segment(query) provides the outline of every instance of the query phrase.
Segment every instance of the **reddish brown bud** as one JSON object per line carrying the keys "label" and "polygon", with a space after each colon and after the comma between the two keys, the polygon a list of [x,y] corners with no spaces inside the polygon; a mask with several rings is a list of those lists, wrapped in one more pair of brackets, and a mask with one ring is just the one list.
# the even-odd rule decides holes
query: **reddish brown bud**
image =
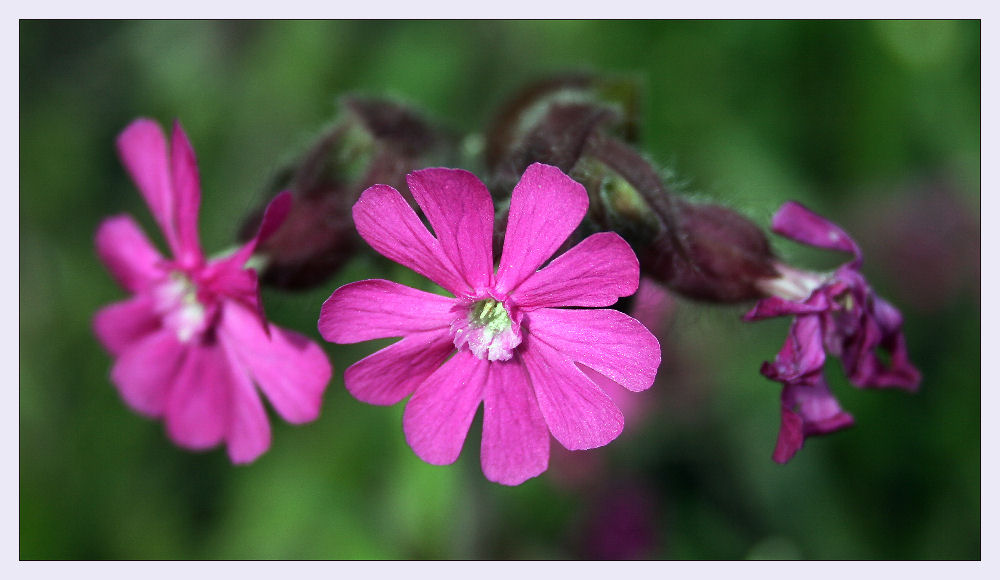
{"label": "reddish brown bud", "polygon": [[[452,142],[434,129],[415,112],[399,104],[388,100],[351,97],[342,100],[342,118],[320,137],[297,162],[279,174],[266,191],[290,190],[296,198],[287,219],[275,234],[258,247],[258,253],[267,256],[261,277],[263,284],[289,289],[305,289],[322,283],[346,262],[361,245],[351,217],[351,208],[363,190],[374,183],[387,184],[405,192],[405,174],[430,164],[447,162]],[[255,231],[260,218],[259,211],[245,222],[240,239],[246,239]]]}
{"label": "reddish brown bud", "polygon": [[628,77],[603,77],[587,74],[567,74],[542,80],[524,88],[502,106],[486,131],[485,161],[496,190],[509,192],[527,166],[536,161],[556,166],[568,173],[577,162],[592,134],[600,128],[632,141],[636,139],[639,102],[639,82]]}
{"label": "reddish brown bud", "polygon": [[673,245],[664,232],[645,247],[637,250],[643,273],[665,284],[673,290],[690,298],[720,302],[737,302],[762,298],[757,282],[762,278],[778,276],[772,265],[774,256],[765,233],[752,222],[733,210],[715,204],[697,204],[678,200],[678,223],[685,246],[684,255],[673,250]]}

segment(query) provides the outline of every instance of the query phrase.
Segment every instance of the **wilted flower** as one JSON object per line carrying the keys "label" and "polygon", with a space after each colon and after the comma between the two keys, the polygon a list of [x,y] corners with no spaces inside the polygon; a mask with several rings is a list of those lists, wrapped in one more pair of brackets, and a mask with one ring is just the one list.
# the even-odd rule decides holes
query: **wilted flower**
{"label": "wilted flower", "polygon": [[[841,228],[796,203],[790,201],[780,208],[772,222],[772,231],[798,242],[822,248],[853,253],[854,259],[828,274],[798,270],[777,262],[773,265],[780,276],[760,280],[759,286],[769,297],[762,299],[743,318],[749,321],[787,315],[795,316],[787,341],[773,364],[765,362],[760,371],[769,378],[783,383],[782,402],[782,425],[774,460],[784,463],[797,451],[806,436],[830,432],[852,424],[852,418],[841,410],[823,379],[822,369],[827,353],[840,358],[850,381],[858,387],[895,387],[914,391],[920,382],[920,372],[909,362],[901,329],[903,317],[893,306],[876,295],[860,272],[862,258],[860,248]],[[878,350],[887,352],[887,363],[880,359]]]}
{"label": "wilted flower", "polygon": [[589,204],[584,188],[554,167],[534,163],[513,190],[503,250],[495,272],[492,247],[494,206],[486,187],[468,171],[428,168],[408,175],[408,187],[433,228],[432,236],[397,190],[380,184],[367,189],[352,210],[359,234],[378,252],[420,273],[452,293],[453,298],[427,293],[385,280],[364,280],[338,288],[323,305],[318,330],[330,342],[351,343],[387,337],[404,338],[355,364],[345,371],[345,386],[360,401],[391,406],[411,394],[402,422],[407,442],[419,457],[432,464],[448,464],[456,461],[479,403],[484,406],[481,464],[487,479],[512,486],[546,471],[549,455],[549,432],[568,450],[601,447],[617,437],[623,428],[623,414],[590,375],[637,392],[651,386],[660,360],[658,342],[639,322],[616,310],[557,307],[606,307],[637,290],[639,271],[633,250],[615,233],[597,233],[586,239],[539,270],[581,222]]}
{"label": "wilted flower", "polygon": [[174,258],[166,259],[150,243],[133,218],[124,214],[104,220],[96,235],[97,253],[120,284],[134,296],[101,309],[94,318],[94,331],[105,348],[117,358],[110,375],[127,404],[141,414],[155,418],[164,416],[169,437],[179,445],[191,449],[207,449],[224,441],[233,463],[250,463],[270,446],[269,421],[254,383],[263,391],[280,415],[291,423],[309,422],[318,416],[323,392],[331,374],[330,364],[318,345],[299,334],[269,324],[263,314],[255,271],[243,268],[258,242],[272,233],[286,216],[292,199],[287,193],[277,196],[268,206],[256,236],[231,255],[206,262],[197,233],[200,187],[194,152],[181,126],[175,123],[170,151],[160,127],[153,121],[139,118],[118,136],[118,152],[163,232]]}

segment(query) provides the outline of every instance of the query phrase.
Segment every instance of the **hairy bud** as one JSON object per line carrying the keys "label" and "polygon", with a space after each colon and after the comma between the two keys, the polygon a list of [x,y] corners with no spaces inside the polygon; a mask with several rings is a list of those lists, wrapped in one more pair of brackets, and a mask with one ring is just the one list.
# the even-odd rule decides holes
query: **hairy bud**
{"label": "hairy bud", "polygon": [[[636,136],[636,83],[607,81],[587,76],[566,76],[531,85],[510,101],[496,118],[488,135],[486,157],[497,190],[509,190],[523,169],[535,161],[555,165],[585,186],[591,199],[587,219],[566,243],[571,246],[590,233],[610,230],[621,234],[636,251],[643,274],[690,298],[718,302],[737,302],[761,298],[758,281],[778,276],[771,265],[774,256],[763,230],[736,212],[718,205],[698,204],[683,200],[668,188],[658,170],[628,142]],[[498,229],[504,227],[504,215],[497,220]]]}
{"label": "hairy bud", "polygon": [[[294,203],[288,217],[278,231],[257,249],[265,257],[261,280],[264,284],[287,289],[304,289],[320,284],[338,270],[361,246],[351,216],[351,208],[363,190],[374,183],[388,184],[398,189],[405,189],[405,174],[430,164],[447,162],[454,142],[434,129],[415,111],[390,100],[350,97],[342,101],[342,116],[293,164],[278,175],[266,191],[290,190],[294,196]],[[248,238],[255,230],[260,218],[259,210],[246,221],[240,238]]]}
{"label": "hairy bud", "polygon": [[496,190],[509,192],[529,164],[539,162],[556,166],[568,174],[573,169],[592,135],[598,130],[608,131],[631,141],[636,139],[639,84],[631,78],[608,78],[585,74],[568,74],[543,80],[525,87],[502,106],[487,130],[484,155],[487,167],[493,178],[493,186]]}
{"label": "hairy bud", "polygon": [[680,230],[683,236],[685,251],[683,255],[673,250],[673,242],[663,233],[642,249],[639,258],[643,273],[665,284],[673,290],[690,298],[719,302],[737,302],[762,298],[759,280],[777,277],[777,273],[772,265],[774,256],[766,236],[754,223],[733,210],[715,204],[696,204],[681,200],[677,204]]}

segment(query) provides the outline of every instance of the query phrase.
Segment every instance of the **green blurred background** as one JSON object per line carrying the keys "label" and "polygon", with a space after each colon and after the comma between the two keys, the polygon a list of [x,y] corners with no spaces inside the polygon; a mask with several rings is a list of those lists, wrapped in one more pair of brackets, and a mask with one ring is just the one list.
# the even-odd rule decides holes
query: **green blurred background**
{"label": "green blurred background", "polygon": [[[980,22],[726,22],[503,22],[178,22],[20,22],[20,557],[24,559],[424,559],[644,558],[655,559],[980,559]],[[221,448],[201,455],[182,451],[167,441],[162,424],[141,418],[123,405],[107,377],[111,362],[89,330],[96,309],[125,296],[95,257],[92,237],[102,217],[128,211],[153,233],[152,220],[114,153],[114,136],[136,116],[182,120],[198,153],[203,184],[202,239],[209,254],[230,246],[240,222],[260,200],[261,185],[336,114],[337,97],[353,91],[402,99],[459,133],[481,132],[496,107],[523,84],[552,73],[579,69],[636,76],[645,83],[640,145],[649,157],[687,182],[688,193],[729,204],[764,225],[781,202],[796,198],[841,224],[867,250],[865,272],[879,292],[902,309],[912,358],[925,375],[920,393],[861,391],[848,386],[838,365],[827,365],[831,387],[857,424],[844,432],[808,440],[800,454],[784,467],[769,460],[779,425],[779,386],[758,375],[759,365],[779,350],[789,322],[740,323],[742,308],[678,302],[663,336],[664,362],[657,385],[637,399],[641,412],[611,446],[589,453],[554,453],[549,472],[514,489],[492,484],[480,474],[478,419],[455,466],[423,464],[406,446],[400,426],[402,405],[382,409],[357,402],[343,390],[342,371],[376,345],[325,346],[336,368],[319,421],[295,428],[273,417],[273,447],[251,466],[232,467]],[[321,302],[339,284],[374,275],[367,259],[357,259],[325,286],[302,295],[264,291],[270,319],[313,336]],[[801,266],[832,267],[842,258],[776,241],[777,250]]]}

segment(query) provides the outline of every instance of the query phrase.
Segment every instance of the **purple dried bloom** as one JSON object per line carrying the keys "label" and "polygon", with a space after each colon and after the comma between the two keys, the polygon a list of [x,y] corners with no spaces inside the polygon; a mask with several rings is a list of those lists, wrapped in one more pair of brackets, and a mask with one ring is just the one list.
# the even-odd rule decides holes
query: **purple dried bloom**
{"label": "purple dried bloom", "polygon": [[[858,245],[840,228],[797,203],[789,202],[780,208],[772,222],[772,231],[796,241],[821,248],[850,252],[855,257],[831,273],[825,274],[798,270],[781,263],[773,264],[780,276],[760,280],[759,288],[769,296],[761,300],[743,318],[749,321],[787,315],[795,316],[788,339],[773,363],[764,363],[760,371],[769,378],[784,384],[782,395],[782,425],[773,459],[784,464],[801,447],[804,437],[831,432],[852,425],[853,419],[840,408],[823,379],[822,370],[827,353],[840,358],[851,383],[859,387],[916,389],[920,381],[920,373],[909,360],[901,331],[902,316],[893,306],[876,295],[860,271],[862,256]],[[879,359],[879,349],[889,354],[887,363]]]}
{"label": "purple dried bloom", "polygon": [[765,362],[760,370],[766,377],[784,384],[781,397],[782,405],[782,423],[773,457],[776,462],[785,463],[801,448],[806,436],[829,433],[853,425],[853,418],[843,411],[829,390],[822,373],[825,357],[821,333],[822,321],[818,314],[806,314],[796,317],[792,324],[788,338],[773,363]]}

